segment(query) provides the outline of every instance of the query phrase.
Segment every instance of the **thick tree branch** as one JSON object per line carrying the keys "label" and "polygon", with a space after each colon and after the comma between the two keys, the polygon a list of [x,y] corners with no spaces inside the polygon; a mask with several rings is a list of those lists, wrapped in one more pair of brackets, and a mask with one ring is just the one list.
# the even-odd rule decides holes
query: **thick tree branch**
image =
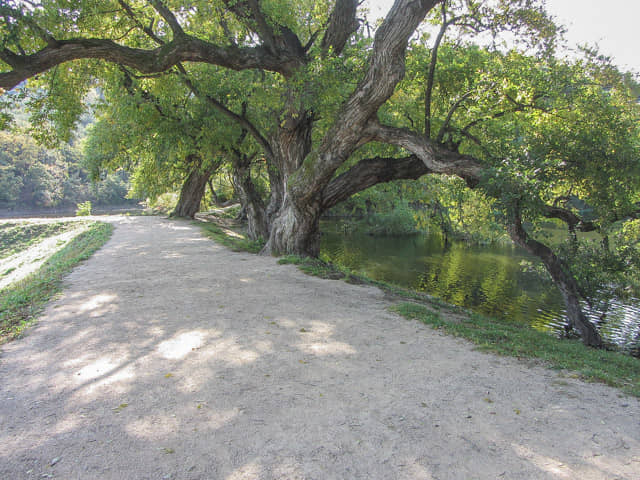
{"label": "thick tree branch", "polygon": [[417,156],[431,172],[460,176],[471,187],[475,187],[481,180],[483,168],[482,164],[475,158],[449,150],[424,137],[406,129],[381,125],[377,120],[370,122],[364,132],[370,140],[391,144],[405,149]]}
{"label": "thick tree branch", "polygon": [[328,25],[321,43],[322,50],[326,53],[331,49],[334,55],[339,55],[344,48],[348,40],[358,29],[359,23],[356,17],[356,13],[358,4],[358,0],[336,0],[333,10],[330,15]]}
{"label": "thick tree branch", "polygon": [[99,59],[127,66],[146,74],[163,72],[180,62],[190,61],[213,64],[236,70],[257,68],[280,73],[286,76],[290,76],[300,63],[300,56],[281,51],[274,55],[260,46],[254,47],[219,46],[191,37],[184,37],[172,41],[163,46],[150,50],[126,47],[106,39],[86,39],[82,38],[58,41],[56,45],[48,46],[37,52],[29,55],[18,55],[6,49],[0,51],[0,59],[13,68],[11,72],[0,73],[0,87],[9,90],[25,80],[48,70],[59,64],[78,59]]}
{"label": "thick tree branch", "polygon": [[181,37],[185,36],[185,33],[177,19],[171,10],[166,7],[161,0],[150,0],[150,2],[163,19],[167,22],[173,33],[174,38]]}
{"label": "thick tree branch", "polygon": [[268,48],[274,48],[276,41],[276,33],[266,18],[260,7],[258,0],[223,0],[229,10],[249,28],[259,36]]}
{"label": "thick tree branch", "polygon": [[289,28],[283,25],[277,25],[276,29],[272,25],[274,19],[268,19],[262,10],[258,0],[224,0],[228,9],[236,15],[245,25],[259,36],[263,43],[264,48],[274,55],[281,54],[285,52],[289,55],[297,58],[300,65],[304,63],[305,55],[305,50],[296,34]]}
{"label": "thick tree branch", "polygon": [[571,326],[578,330],[585,345],[596,347],[603,347],[603,341],[597,329],[585,316],[580,305],[579,286],[565,263],[546,245],[530,237],[522,225],[522,220],[519,205],[510,207],[507,229],[513,241],[541,260],[563,296],[567,310],[567,315]]}
{"label": "thick tree branch", "polygon": [[379,157],[362,160],[350,169],[333,179],[324,190],[322,202],[323,209],[327,209],[345,200],[355,194],[377,184],[402,179],[416,179],[431,172],[417,156],[413,155],[405,158],[385,158]]}
{"label": "thick tree branch", "polygon": [[314,194],[307,186],[305,182],[296,179],[313,178],[315,184],[324,187],[329,183],[335,172],[356,149],[367,141],[363,132],[370,119],[375,118],[378,109],[393,93],[396,86],[405,75],[405,56],[408,40],[425,16],[440,0],[396,0],[383,23],[377,30],[367,72],[354,91],[342,106],[334,124],[326,134],[322,143],[314,154],[314,161],[305,162],[296,173],[289,185],[290,195],[302,199]]}
{"label": "thick tree branch", "polygon": [[598,226],[592,222],[584,220],[570,210],[556,206],[545,205],[543,211],[543,215],[548,218],[553,218],[558,219],[567,224],[569,230],[574,231],[590,232],[598,230]]}

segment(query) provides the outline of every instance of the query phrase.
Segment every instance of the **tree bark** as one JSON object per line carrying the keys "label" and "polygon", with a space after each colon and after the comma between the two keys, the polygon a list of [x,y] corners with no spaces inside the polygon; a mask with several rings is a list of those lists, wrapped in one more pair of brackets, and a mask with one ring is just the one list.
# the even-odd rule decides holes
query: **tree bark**
{"label": "tree bark", "polygon": [[414,155],[403,158],[391,158],[377,157],[360,161],[350,169],[334,178],[324,190],[322,204],[323,209],[328,209],[345,200],[357,193],[375,185],[401,179],[417,179],[426,174],[432,173],[418,157]]}
{"label": "tree bark", "polygon": [[529,237],[523,227],[519,210],[516,206],[511,213],[508,228],[509,233],[514,242],[541,259],[563,297],[567,311],[568,322],[571,327],[578,331],[584,344],[588,346],[599,348],[603,347],[603,341],[595,325],[586,318],[580,304],[580,298],[578,285],[566,266],[553,252],[549,247]]}
{"label": "tree bark", "polygon": [[271,255],[294,254],[305,256],[317,256],[319,252],[319,233],[320,203],[317,199],[321,197],[322,187],[313,176],[306,179],[306,185],[311,195],[301,198],[291,195],[291,176],[296,173],[310,152],[312,143],[311,134],[314,122],[308,112],[292,109],[288,112],[287,119],[279,129],[272,143],[274,147],[274,157],[270,172],[270,176],[272,197],[266,214],[270,225],[268,241],[262,253]]}
{"label": "tree bark", "polygon": [[196,168],[192,169],[183,184],[181,190],[179,199],[177,204],[170,217],[175,217],[194,218],[195,214],[199,211],[201,202],[207,186],[207,183],[212,174],[211,169],[202,171],[198,165]]}
{"label": "tree bark", "polygon": [[261,253],[271,255],[295,254],[306,257],[318,257],[320,250],[320,239],[319,222],[322,212],[319,200],[301,207],[293,202],[289,196],[285,195],[284,202],[272,224],[268,242]]}
{"label": "tree bark", "polygon": [[250,174],[250,162],[248,158],[244,158],[234,162],[232,175],[234,187],[244,211],[247,221],[247,235],[251,240],[268,239],[269,231],[265,206],[263,201],[256,189]]}

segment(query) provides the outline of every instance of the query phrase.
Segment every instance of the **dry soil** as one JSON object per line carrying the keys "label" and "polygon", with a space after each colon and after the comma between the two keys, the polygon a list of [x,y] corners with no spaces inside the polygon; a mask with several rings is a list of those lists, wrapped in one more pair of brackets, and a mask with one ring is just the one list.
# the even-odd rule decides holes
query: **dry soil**
{"label": "dry soil", "polygon": [[113,238],[94,256],[72,272],[63,297],[51,303],[37,325],[23,338],[3,346],[0,361],[0,478],[9,479],[345,479],[640,479],[640,401],[601,385],[588,384],[540,367],[475,351],[471,345],[388,312],[384,293],[374,288],[306,276],[292,266],[279,266],[276,259],[232,252],[203,237],[194,225],[151,217],[117,218]]}

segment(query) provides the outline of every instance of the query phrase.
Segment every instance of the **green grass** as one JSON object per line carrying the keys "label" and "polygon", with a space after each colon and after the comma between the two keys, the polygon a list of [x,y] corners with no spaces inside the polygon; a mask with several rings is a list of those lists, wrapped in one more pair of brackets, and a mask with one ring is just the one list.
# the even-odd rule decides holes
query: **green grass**
{"label": "green grass", "polygon": [[265,243],[261,241],[253,241],[248,239],[243,235],[237,232],[228,229],[224,229],[212,223],[202,222],[193,222],[200,227],[205,235],[218,243],[227,247],[234,251],[239,252],[241,251],[253,253],[259,253]]}
{"label": "green grass", "polygon": [[74,221],[72,222],[32,223],[15,223],[9,222],[1,224],[0,233],[0,259],[8,257],[26,249],[30,246],[45,239],[47,237],[59,234],[80,227],[82,223]]}
{"label": "green grass", "polygon": [[278,261],[279,264],[292,264],[298,266],[299,269],[305,273],[322,278],[329,279],[345,279],[347,282],[349,274],[346,270],[341,269],[334,265],[323,261],[317,258],[303,257],[295,255],[282,256]]}
{"label": "green grass", "polygon": [[61,291],[64,277],[76,265],[80,262],[87,259],[107,241],[113,231],[113,226],[105,223],[95,222],[47,260],[38,271],[0,291],[0,343],[17,337],[30,325],[41,312],[45,304],[55,295]]}
{"label": "green grass", "polygon": [[451,335],[467,339],[477,345],[479,349],[497,354],[541,361],[551,368],[573,372],[573,375],[587,381],[604,383],[611,386],[619,388],[629,394],[640,397],[640,360],[619,352],[587,348],[577,340],[560,339],[529,327],[512,324],[508,322],[475,314],[457,317],[451,320],[426,306],[414,303],[404,302],[389,308],[407,319],[415,319]]}

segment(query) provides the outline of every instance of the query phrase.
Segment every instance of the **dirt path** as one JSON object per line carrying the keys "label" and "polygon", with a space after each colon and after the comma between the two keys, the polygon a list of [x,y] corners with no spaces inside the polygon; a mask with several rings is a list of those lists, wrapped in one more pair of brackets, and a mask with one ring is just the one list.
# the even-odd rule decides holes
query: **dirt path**
{"label": "dirt path", "polygon": [[231,252],[202,237],[195,226],[151,217],[119,218],[114,236],[101,251],[71,274],[64,297],[50,305],[41,321],[25,338],[3,346],[0,361],[0,479],[273,479],[640,479],[640,401],[603,386],[585,384],[540,368],[474,351],[470,345],[389,313],[382,293],[377,289],[305,276],[292,266],[279,266],[275,259]]}

